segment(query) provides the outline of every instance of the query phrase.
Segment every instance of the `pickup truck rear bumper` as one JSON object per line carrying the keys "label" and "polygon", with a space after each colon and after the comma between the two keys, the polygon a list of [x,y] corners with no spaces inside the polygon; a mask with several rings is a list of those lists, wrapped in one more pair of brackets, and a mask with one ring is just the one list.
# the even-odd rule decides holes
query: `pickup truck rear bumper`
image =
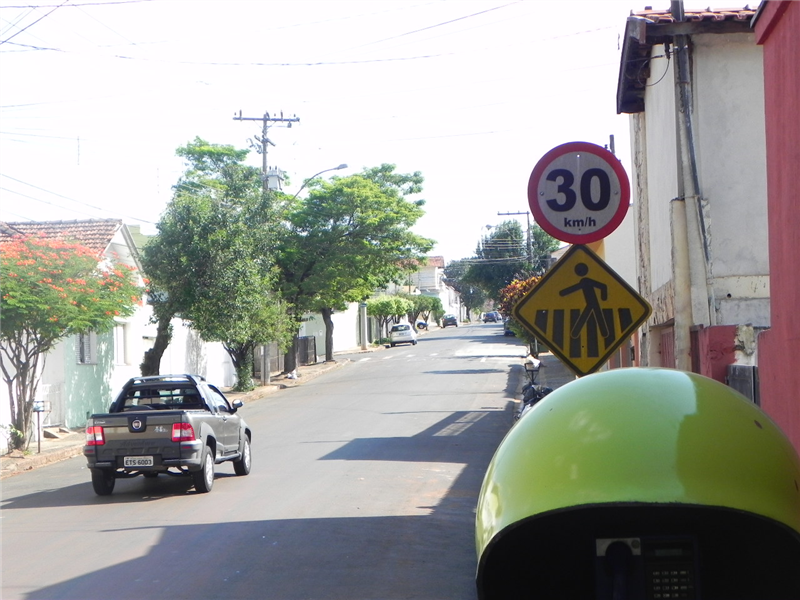
{"label": "pickup truck rear bumper", "polygon": [[97,461],[96,446],[84,446],[83,454],[87,459],[87,466],[91,469],[123,469],[127,471],[156,471],[174,467],[183,467],[193,471],[201,468],[202,452],[204,445],[202,440],[193,440],[180,443],[179,458],[163,458],[159,455],[154,455],[155,463],[152,467],[140,467],[134,468],[122,466],[123,458],[127,456],[135,456],[139,454],[128,454],[120,453],[115,455],[112,460],[106,460]]}

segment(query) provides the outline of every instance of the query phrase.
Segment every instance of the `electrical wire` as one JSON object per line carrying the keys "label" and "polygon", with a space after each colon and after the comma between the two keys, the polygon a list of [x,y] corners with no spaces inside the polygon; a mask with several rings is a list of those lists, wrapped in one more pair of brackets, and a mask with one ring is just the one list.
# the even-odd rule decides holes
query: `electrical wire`
{"label": "electrical wire", "polygon": [[[0,177],[3,177],[19,183],[83,206],[93,210],[114,214],[132,220],[147,224],[155,224],[153,221],[147,220],[93,205],[73,199],[63,195],[20,180],[5,174],[0,173]],[[72,211],[82,215],[92,216],[90,213],[31,196],[22,193],[5,187],[0,187],[4,191],[11,193],[59,208]]]}
{"label": "electrical wire", "polygon": [[50,11],[35,21],[26,26],[4,40],[0,40],[0,45],[4,44],[18,35],[22,33],[48,16],[64,5],[71,0],[64,0],[60,5],[56,6]]}

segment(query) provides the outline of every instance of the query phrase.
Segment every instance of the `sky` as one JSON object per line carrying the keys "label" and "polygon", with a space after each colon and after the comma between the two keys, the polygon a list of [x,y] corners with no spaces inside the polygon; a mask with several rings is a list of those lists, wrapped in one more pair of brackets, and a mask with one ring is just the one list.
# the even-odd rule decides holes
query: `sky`
{"label": "sky", "polygon": [[[630,151],[627,115],[616,115],[616,91],[623,32],[628,14],[645,8],[645,2],[504,0],[272,0],[268,1],[106,0],[0,0],[0,221],[119,218],[152,234],[185,165],[174,151],[198,136],[212,143],[248,148],[261,133],[261,121],[240,121],[234,116],[298,118],[291,128],[276,122],[269,130],[268,166],[282,169],[289,177],[283,191],[294,194],[309,176],[344,163],[349,168],[322,175],[348,175],[388,162],[400,173],[422,172],[426,213],[413,230],[437,241],[432,253],[449,261],[472,256],[481,236],[506,219],[528,220],[527,181],[536,162],[549,150],[565,142],[586,141],[605,147],[613,135],[616,153],[629,172]],[[247,162],[260,167],[263,159],[254,149]],[[668,0],[647,4],[668,10]]]}

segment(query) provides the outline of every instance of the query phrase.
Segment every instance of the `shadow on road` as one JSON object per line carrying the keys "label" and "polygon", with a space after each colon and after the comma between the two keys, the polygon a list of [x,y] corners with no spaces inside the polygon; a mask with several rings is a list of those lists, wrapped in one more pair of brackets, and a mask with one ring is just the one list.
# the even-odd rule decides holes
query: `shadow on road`
{"label": "shadow on road", "polygon": [[[328,600],[409,599],[469,600],[475,598],[474,510],[481,481],[495,448],[510,425],[510,411],[497,408],[451,413],[426,430],[410,437],[355,439],[320,460],[446,462],[465,465],[437,506],[418,506],[431,511],[425,516],[302,519],[160,526],[162,534],[146,555],[32,591],[24,597],[30,600],[78,599],[152,599],[187,597],[187,582],[191,582],[190,596],[195,599],[275,598],[285,600],[324,599]],[[5,509],[154,501],[164,497],[194,493],[189,480],[159,478],[155,481],[134,480],[118,482],[119,493],[103,498],[93,497],[89,483],[10,499]],[[110,534],[148,528],[124,527],[103,532]],[[233,475],[217,473],[218,480]]]}

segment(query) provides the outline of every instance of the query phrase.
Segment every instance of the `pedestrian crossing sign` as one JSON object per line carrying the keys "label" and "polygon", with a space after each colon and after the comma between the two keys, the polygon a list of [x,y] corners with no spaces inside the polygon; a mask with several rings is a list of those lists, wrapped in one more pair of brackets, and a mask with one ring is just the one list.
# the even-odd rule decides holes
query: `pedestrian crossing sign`
{"label": "pedestrian crossing sign", "polygon": [[586,246],[574,245],[512,309],[512,315],[526,330],[542,342],[573,371],[580,376],[592,373],[599,369],[650,315],[652,310],[649,304],[596,254]]}

